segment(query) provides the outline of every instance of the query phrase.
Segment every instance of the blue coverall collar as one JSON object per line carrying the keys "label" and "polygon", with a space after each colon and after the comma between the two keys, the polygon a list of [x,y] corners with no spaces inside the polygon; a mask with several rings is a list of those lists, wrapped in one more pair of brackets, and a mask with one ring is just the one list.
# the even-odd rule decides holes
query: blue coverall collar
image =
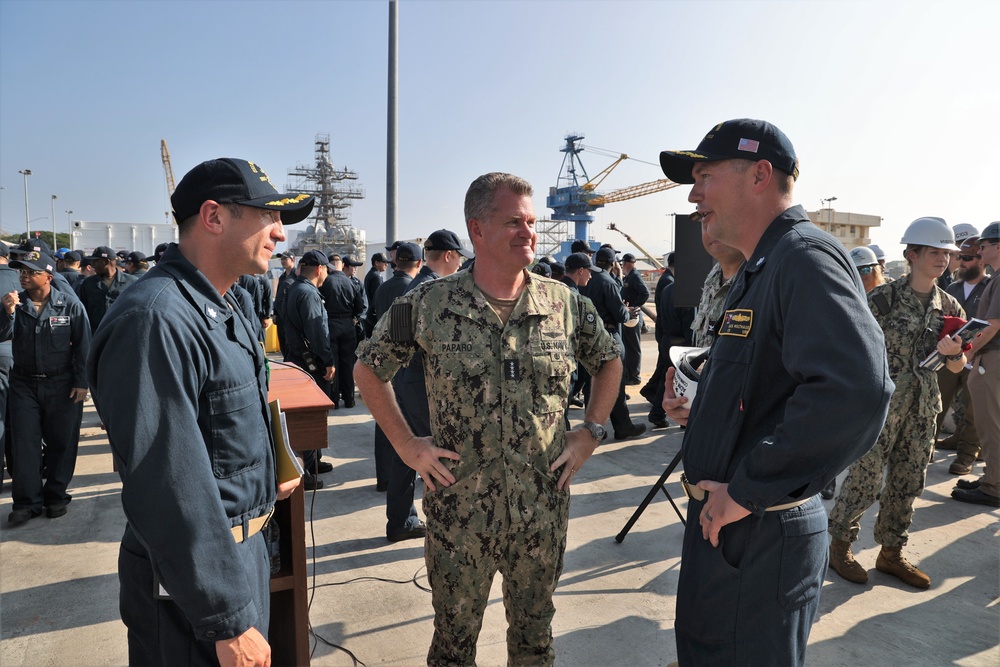
{"label": "blue coverall collar", "polygon": [[[215,289],[209,281],[180,251],[176,244],[171,244],[165,252],[155,268],[166,272],[176,279],[179,289],[195,307],[210,328],[214,328],[228,321],[232,315],[230,305]],[[230,288],[226,294],[232,304],[238,303]]]}

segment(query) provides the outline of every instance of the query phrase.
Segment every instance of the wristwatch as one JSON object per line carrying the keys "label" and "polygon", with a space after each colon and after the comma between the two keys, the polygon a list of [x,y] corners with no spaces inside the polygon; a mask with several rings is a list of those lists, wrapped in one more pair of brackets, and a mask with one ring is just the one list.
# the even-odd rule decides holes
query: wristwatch
{"label": "wristwatch", "polygon": [[606,436],[606,429],[602,426],[596,423],[588,421],[584,421],[582,427],[589,432],[599,444]]}

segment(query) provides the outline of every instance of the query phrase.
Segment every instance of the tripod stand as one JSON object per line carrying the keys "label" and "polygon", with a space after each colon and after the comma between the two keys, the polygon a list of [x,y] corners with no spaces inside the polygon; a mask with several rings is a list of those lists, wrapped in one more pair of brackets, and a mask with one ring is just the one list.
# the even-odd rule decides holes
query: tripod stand
{"label": "tripod stand", "polygon": [[679,463],[682,457],[683,449],[680,449],[668,465],[657,481],[653,486],[615,539],[619,544],[623,541],[630,530],[655,496],[658,490],[663,492],[680,519],[682,525],[687,526],[684,517],[672,498],[665,488],[665,484],[667,479],[673,472]]}

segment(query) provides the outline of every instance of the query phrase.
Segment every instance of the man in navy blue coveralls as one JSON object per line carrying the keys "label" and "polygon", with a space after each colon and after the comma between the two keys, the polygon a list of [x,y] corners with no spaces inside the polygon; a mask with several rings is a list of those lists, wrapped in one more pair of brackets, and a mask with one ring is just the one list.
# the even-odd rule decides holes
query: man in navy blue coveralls
{"label": "man in navy blue coveralls", "polygon": [[128,634],[130,665],[270,665],[270,648],[266,640],[269,622],[269,562],[262,529],[275,501],[291,494],[299,480],[276,486],[263,350],[256,337],[256,326],[239,308],[232,289],[240,274],[262,274],[278,242],[285,240],[283,226],[304,220],[313,206],[313,197],[279,194],[257,164],[226,157],[199,164],[181,180],[170,200],[179,228],[179,244],[171,244],[155,267],[115,300],[94,336],[87,375],[122,481],[122,502],[127,521],[119,555],[120,609]]}
{"label": "man in navy blue coveralls", "polygon": [[763,121],[741,119],[717,124],[694,151],[661,152],[662,171],[674,182],[694,184],[688,200],[698,205],[696,216],[719,241],[740,250],[748,260],[733,283],[692,406],[671,391],[674,369],[669,369],[664,407],[670,417],[687,426],[683,444],[685,469],[690,495],[677,598],[675,636],[680,667],[715,665],[802,665],[828,558],[827,515],[817,495],[826,483],[872,447],[883,425],[893,384],[889,377],[883,336],[868,308],[859,278],[842,244],[810,223],[802,206],[792,206],[792,187],[799,168],[791,142],[779,129]]}

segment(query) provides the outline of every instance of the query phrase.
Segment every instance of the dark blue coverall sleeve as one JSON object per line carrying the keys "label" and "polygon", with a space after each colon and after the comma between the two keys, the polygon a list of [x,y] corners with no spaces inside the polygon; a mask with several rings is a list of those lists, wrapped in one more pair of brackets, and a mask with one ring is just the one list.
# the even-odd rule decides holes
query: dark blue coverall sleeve
{"label": "dark blue coverall sleeve", "polygon": [[[807,498],[818,493],[828,481],[870,449],[883,426],[893,385],[888,373],[883,335],[868,308],[856,276],[827,250],[813,244],[804,252],[790,253],[787,257],[773,256],[767,261],[780,262],[779,277],[769,284],[769,295],[774,308],[774,322],[781,332],[780,367],[749,369],[770,380],[758,381],[759,391],[765,394],[761,403],[767,405],[767,386],[777,392],[789,382],[796,386],[781,413],[775,412],[749,426],[757,433],[746,433],[756,444],[738,462],[728,488],[732,498],[755,514],[788,499]],[[750,395],[741,409],[751,412],[758,409]],[[795,278],[812,273],[810,282]]]}
{"label": "dark blue coverall sleeve", "polygon": [[[192,322],[203,315],[193,308],[189,318],[170,317],[155,309],[120,314],[108,328],[102,327],[95,339],[90,377],[99,412],[109,427],[109,440],[123,479],[122,503],[129,526],[147,551],[158,579],[189,620],[198,639],[220,640],[240,635],[259,620],[256,608],[244,571],[234,564],[241,561],[230,527],[242,523],[241,516],[227,516],[226,506],[248,497],[243,516],[264,514],[274,498],[273,467],[268,474],[270,437],[260,411],[259,383],[252,371],[253,382],[226,386],[231,378],[247,378],[246,365],[252,362],[244,347],[213,345],[210,332]],[[104,345],[135,351],[127,373],[114,366],[115,354],[102,355]],[[215,315],[229,319],[214,326],[242,326],[235,312]]]}

